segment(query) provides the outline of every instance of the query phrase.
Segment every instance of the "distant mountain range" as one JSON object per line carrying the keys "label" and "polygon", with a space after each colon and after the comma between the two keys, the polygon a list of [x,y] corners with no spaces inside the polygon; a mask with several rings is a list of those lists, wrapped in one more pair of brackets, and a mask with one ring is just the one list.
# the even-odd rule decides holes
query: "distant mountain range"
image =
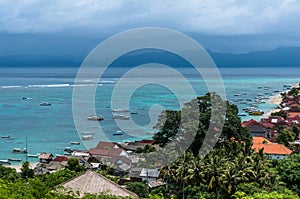
{"label": "distant mountain range", "polygon": [[[215,52],[207,50],[210,55],[215,62],[217,66],[222,67],[269,67],[300,66],[300,47],[283,47],[270,51],[263,51],[251,52],[242,54],[226,53]],[[76,66],[80,66],[86,55],[82,54],[70,55],[72,54],[62,55],[45,55],[28,55],[0,56],[0,66]],[[146,50],[138,51],[129,53],[119,58],[111,64],[115,66],[134,66],[151,62],[154,62],[164,64],[175,67],[182,66],[188,66],[189,64],[187,61],[169,52],[148,49]]]}

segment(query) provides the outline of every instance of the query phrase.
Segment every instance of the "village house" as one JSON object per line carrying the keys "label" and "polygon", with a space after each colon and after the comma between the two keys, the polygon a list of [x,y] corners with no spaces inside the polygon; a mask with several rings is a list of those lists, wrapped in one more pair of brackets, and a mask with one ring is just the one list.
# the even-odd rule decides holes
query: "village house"
{"label": "village house", "polygon": [[87,170],[86,172],[67,181],[59,185],[56,190],[61,193],[65,194],[69,194],[71,192],[74,194],[78,194],[78,197],[82,197],[87,193],[94,194],[107,193],[114,196],[139,198],[136,194],[124,188],[110,180],[99,174],[90,170]]}
{"label": "village house", "polygon": [[252,149],[253,149],[257,152],[262,149],[263,149],[263,153],[269,157],[271,159],[281,159],[285,158],[292,153],[292,150],[289,149],[283,145],[276,143],[274,143],[263,137],[253,137],[253,142]]}
{"label": "village house", "polygon": [[53,155],[51,153],[41,152],[43,153],[40,153],[39,157],[38,155],[39,161],[40,163],[44,163],[49,164],[53,159]]}
{"label": "village house", "polygon": [[251,136],[260,136],[267,137],[267,131],[265,127],[264,129],[264,126],[260,123],[255,120],[251,119],[251,120],[243,122],[242,125],[244,127],[248,127],[250,132]]}

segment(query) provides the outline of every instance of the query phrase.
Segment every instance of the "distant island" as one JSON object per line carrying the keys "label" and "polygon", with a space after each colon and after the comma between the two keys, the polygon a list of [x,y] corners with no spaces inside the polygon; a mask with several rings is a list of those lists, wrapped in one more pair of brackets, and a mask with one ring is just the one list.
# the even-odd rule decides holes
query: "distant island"
{"label": "distant island", "polygon": [[[259,51],[237,54],[239,53],[230,53],[216,52],[206,49],[218,67],[291,67],[300,66],[300,61],[299,57],[300,53],[300,47],[281,47],[271,51]],[[55,53],[47,54],[33,54],[25,55],[27,54],[11,55],[0,55],[0,67],[10,66],[8,67],[27,66],[67,66],[79,67],[88,53],[95,45],[87,45],[82,52],[76,52],[72,53],[68,52],[56,54]],[[168,65],[174,67],[181,67],[190,66],[190,64],[185,60],[171,53],[164,51],[153,49],[144,49],[137,51],[131,52],[119,58],[112,63],[112,66],[128,67],[148,63],[159,63]]]}

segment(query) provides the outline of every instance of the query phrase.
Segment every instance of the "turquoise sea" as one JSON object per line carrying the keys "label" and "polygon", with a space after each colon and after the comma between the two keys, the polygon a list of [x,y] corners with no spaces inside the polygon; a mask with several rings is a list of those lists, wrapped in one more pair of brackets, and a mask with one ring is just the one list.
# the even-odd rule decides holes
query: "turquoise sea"
{"label": "turquoise sea", "polygon": [[[63,154],[63,148],[71,146],[69,141],[74,141],[81,142],[80,137],[84,136],[77,133],[73,120],[72,107],[72,92],[75,78],[78,68],[74,67],[12,67],[10,68],[0,67],[0,136],[10,136],[10,138],[0,138],[0,159],[17,158],[25,159],[25,155],[12,153],[12,148],[25,148],[27,139],[28,153],[33,154],[44,152],[50,152],[54,154]],[[287,89],[284,85],[292,85],[299,82],[300,67],[273,68],[269,67],[257,68],[236,68],[220,68],[228,100],[238,105],[241,114],[245,112],[241,108],[252,106],[258,96],[269,97]],[[137,140],[142,138],[129,136],[125,134],[120,136],[114,136],[111,134],[119,129],[112,117],[112,113],[110,100],[114,87],[122,75],[128,68],[118,68],[117,67],[109,70],[101,79],[98,86],[95,98],[96,102],[96,112],[106,118],[99,122],[104,132],[110,140],[120,142]],[[153,84],[149,84],[141,87],[133,93],[130,103],[130,110],[138,113],[131,116],[132,120],[140,126],[146,126],[150,121],[148,114],[149,108],[154,104],[161,104],[167,109],[178,109],[179,105],[173,93],[165,87]],[[195,75],[195,71],[189,68],[178,68],[181,74],[185,76],[193,87],[197,95],[201,95],[206,94],[207,90],[204,82],[199,75]],[[267,102],[258,104],[258,109],[267,112],[277,106]],[[252,118],[259,120],[262,117],[256,116],[251,116],[241,116],[242,121]],[[40,106],[40,103],[46,101],[51,103],[51,106]],[[73,148],[84,149],[82,145],[72,145]],[[189,101],[191,96],[183,96],[184,100]],[[23,100],[22,97],[33,98],[30,100]],[[100,140],[92,140],[95,144]],[[89,80],[87,78],[86,82],[88,87]],[[30,161],[36,161],[33,157]],[[268,99],[262,99],[264,102]],[[151,138],[150,134],[147,138]]]}

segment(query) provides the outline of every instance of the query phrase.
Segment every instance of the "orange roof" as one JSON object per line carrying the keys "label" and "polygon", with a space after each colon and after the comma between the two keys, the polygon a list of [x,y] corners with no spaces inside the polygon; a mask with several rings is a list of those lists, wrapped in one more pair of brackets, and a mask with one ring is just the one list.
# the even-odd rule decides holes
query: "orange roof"
{"label": "orange roof", "polygon": [[300,116],[300,112],[290,112],[287,114],[289,118],[294,118],[296,116]]}
{"label": "orange roof", "polygon": [[255,124],[259,122],[255,121],[257,120],[251,119],[248,121],[244,121],[242,122],[242,126],[245,127],[249,126],[251,124]]}
{"label": "orange roof", "polygon": [[291,150],[280,144],[275,143],[269,144],[265,144],[253,143],[252,148],[253,149],[256,151],[258,151],[263,148],[263,152],[264,154],[268,154],[285,155],[289,155],[293,152]]}
{"label": "orange roof", "polygon": [[273,143],[271,142],[267,139],[263,137],[255,136],[256,137],[252,137],[252,139],[253,143],[258,144],[263,144],[264,142],[268,144]]}

